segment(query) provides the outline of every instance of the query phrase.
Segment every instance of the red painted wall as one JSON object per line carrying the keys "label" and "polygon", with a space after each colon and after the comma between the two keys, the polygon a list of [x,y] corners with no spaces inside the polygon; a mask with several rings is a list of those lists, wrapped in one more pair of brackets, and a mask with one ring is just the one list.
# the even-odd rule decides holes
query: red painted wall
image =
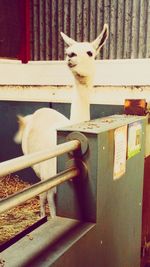
{"label": "red painted wall", "polygon": [[21,59],[23,63],[27,63],[30,58],[30,19],[29,8],[30,0],[1,0],[0,3],[0,57],[3,58],[17,59]]}
{"label": "red painted wall", "polygon": [[[142,219],[142,248],[145,244],[145,241],[150,244],[149,241],[150,243],[150,156],[145,159],[144,173],[144,177],[143,196],[143,200]],[[146,267],[150,266],[150,248],[143,250],[143,252],[144,252],[142,256],[141,267]]]}

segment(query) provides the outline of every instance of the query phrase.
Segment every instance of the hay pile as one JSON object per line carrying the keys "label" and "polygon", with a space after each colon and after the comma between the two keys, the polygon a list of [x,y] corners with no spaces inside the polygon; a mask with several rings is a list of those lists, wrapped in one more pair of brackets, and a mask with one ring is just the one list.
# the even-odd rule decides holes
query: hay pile
{"label": "hay pile", "polygon": [[[0,244],[3,244],[18,233],[25,229],[29,226],[38,221],[40,217],[39,215],[40,205],[39,200],[39,196],[27,201],[24,203],[2,214],[0,214]],[[7,197],[12,194],[22,190],[30,186],[30,184],[21,180],[18,176],[14,176],[10,175],[5,177],[0,178],[0,199]]]}

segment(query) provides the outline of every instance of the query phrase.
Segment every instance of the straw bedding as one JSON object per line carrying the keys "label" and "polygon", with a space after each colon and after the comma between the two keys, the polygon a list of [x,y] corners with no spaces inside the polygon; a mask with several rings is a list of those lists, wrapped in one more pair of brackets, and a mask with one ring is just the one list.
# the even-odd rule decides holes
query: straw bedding
{"label": "straw bedding", "polygon": [[[4,243],[14,236],[34,223],[39,220],[40,216],[39,215],[40,205],[39,200],[39,196],[27,201],[24,203],[2,214],[0,214],[0,245]],[[18,176],[14,176],[10,175],[5,177],[0,178],[0,199],[2,199],[9,196],[10,195],[22,190],[30,186],[30,184],[21,180]]]}

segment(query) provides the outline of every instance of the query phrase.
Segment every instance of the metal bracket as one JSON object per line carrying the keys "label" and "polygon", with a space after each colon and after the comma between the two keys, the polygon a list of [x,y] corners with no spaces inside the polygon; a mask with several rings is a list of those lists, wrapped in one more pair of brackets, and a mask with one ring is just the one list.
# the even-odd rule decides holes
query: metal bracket
{"label": "metal bracket", "polygon": [[80,177],[82,177],[82,179],[85,178],[87,178],[88,174],[88,170],[86,165],[82,160],[78,159],[72,159],[66,162],[66,168],[69,168],[74,167],[78,168],[80,173]]}
{"label": "metal bracket", "polygon": [[[81,149],[80,149],[82,157],[87,151],[89,146],[87,137],[83,134],[79,132],[73,132],[69,133],[69,134],[66,139],[68,140],[66,141],[77,140],[81,143]],[[74,152],[70,152],[71,156]]]}

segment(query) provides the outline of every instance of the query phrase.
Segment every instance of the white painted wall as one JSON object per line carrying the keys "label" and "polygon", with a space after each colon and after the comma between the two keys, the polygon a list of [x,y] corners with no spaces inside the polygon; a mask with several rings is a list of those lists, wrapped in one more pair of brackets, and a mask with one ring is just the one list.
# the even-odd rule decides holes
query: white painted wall
{"label": "white painted wall", "polygon": [[[71,102],[71,94],[72,92],[71,87],[73,84],[73,78],[64,61],[48,61],[30,62],[27,64],[23,64],[19,61],[5,60],[0,60],[0,100],[36,101],[57,102],[62,102],[66,103]],[[150,59],[136,59],[130,60],[96,60],[96,73],[93,90],[91,90],[91,103],[100,104],[110,104],[121,105],[124,103],[124,99],[129,98],[145,98],[150,103]]]}
{"label": "white painted wall", "polygon": [[[0,100],[30,101],[53,102],[62,102],[66,103],[71,102],[73,79],[64,61],[29,62],[28,64],[23,64],[19,61],[4,60],[0,60]],[[127,60],[96,60],[96,74],[94,83],[94,87],[91,91],[91,103],[96,104],[100,104],[123,105],[125,99],[129,98],[133,99],[138,98],[136,99],[144,98],[150,105],[150,59],[131,59]],[[147,124],[146,135],[146,156],[150,155],[150,124]]]}
{"label": "white painted wall", "polygon": [[[2,85],[6,84],[25,85],[72,85],[73,81],[72,76],[66,65],[65,61],[38,61],[30,62],[27,64],[23,64],[19,61],[5,60],[0,59],[0,84]],[[108,86],[137,85],[150,85],[150,59],[130,59],[126,60],[96,60],[96,74],[94,84],[97,85]]]}

